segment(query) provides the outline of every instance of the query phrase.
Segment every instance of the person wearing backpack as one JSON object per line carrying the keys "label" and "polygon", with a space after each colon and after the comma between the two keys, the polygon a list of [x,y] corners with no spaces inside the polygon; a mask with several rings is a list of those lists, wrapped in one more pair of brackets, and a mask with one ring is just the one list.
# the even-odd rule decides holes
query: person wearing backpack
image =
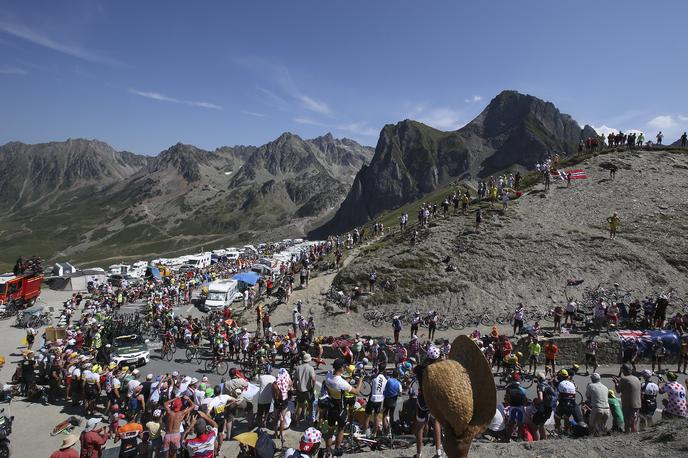
{"label": "person wearing backpack", "polygon": [[517,372],[513,374],[513,380],[505,389],[505,404],[507,401],[510,408],[505,437],[505,441],[508,442],[511,440],[510,432],[514,430],[515,425],[518,429],[518,438],[524,438],[525,410],[527,403],[527,392],[520,384],[521,374]]}
{"label": "person wearing backpack", "polygon": [[540,371],[536,374],[537,380],[537,396],[533,401],[533,413],[530,418],[531,428],[534,440],[542,440],[547,439],[547,431],[544,426],[546,421],[550,418],[556,399],[554,390],[551,385],[547,380],[544,372]]}
{"label": "person wearing backpack", "polygon": [[322,437],[321,432],[315,428],[311,427],[305,430],[300,441],[298,450],[291,448],[287,449],[283,456],[285,458],[319,458],[324,455],[324,451],[320,449]]}

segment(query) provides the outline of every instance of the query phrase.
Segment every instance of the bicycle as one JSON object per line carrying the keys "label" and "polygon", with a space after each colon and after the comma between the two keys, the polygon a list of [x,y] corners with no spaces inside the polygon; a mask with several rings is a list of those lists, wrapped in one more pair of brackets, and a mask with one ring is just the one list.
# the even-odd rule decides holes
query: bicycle
{"label": "bicycle", "polygon": [[174,357],[174,355],[176,351],[176,347],[174,343],[172,342],[164,342],[160,350],[161,355],[161,359],[163,359],[168,361],[172,361]]}
{"label": "bicycle", "polygon": [[214,372],[221,376],[225,375],[229,368],[227,362],[223,360],[220,356],[214,356],[213,358],[206,360],[204,367],[206,373]]}
{"label": "bicycle", "polygon": [[201,360],[201,355],[202,351],[200,347],[192,344],[186,348],[185,352],[185,356],[188,362],[192,362],[195,360],[196,364],[199,364]]}

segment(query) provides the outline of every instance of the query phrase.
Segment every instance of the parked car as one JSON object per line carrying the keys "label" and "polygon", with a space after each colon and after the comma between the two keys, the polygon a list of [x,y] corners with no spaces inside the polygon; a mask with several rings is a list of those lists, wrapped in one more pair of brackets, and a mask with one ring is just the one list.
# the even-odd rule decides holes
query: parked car
{"label": "parked car", "polygon": [[150,360],[150,352],[147,345],[148,341],[143,339],[140,335],[131,334],[120,336],[115,338],[112,345],[111,361],[121,366],[141,366],[147,364]]}

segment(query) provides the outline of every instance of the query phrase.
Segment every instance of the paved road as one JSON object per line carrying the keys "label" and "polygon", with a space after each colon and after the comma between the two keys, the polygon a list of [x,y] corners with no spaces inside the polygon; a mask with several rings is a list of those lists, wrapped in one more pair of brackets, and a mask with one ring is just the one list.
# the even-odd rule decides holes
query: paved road
{"label": "paved road", "polygon": [[[27,403],[22,400],[16,400],[9,404],[3,404],[8,413],[15,416],[15,427],[11,438],[13,445],[13,457],[46,457],[61,444],[61,437],[51,437],[49,433],[55,425],[70,415],[79,415],[69,405],[49,406]],[[16,363],[20,361],[21,348],[19,344],[25,332],[11,326],[12,320],[0,321],[0,354],[7,356],[7,363],[0,374],[0,380],[7,382],[10,378]],[[170,362],[161,360],[156,351],[152,351],[152,358],[150,363],[140,369],[143,377],[148,373],[157,374],[175,371],[199,378],[206,375],[216,384],[221,378],[215,374],[206,374],[201,366],[187,363],[183,354],[183,350],[179,350],[174,360]],[[58,311],[62,302],[69,294],[46,291],[42,297],[43,301],[54,306]],[[618,366],[603,366],[598,370],[603,376],[603,381],[609,388],[613,385],[611,376],[618,373]],[[223,456],[234,457],[238,450],[235,443],[226,443],[223,449]],[[297,444],[300,432],[296,431],[289,431],[286,436],[289,445]],[[575,381],[580,391],[584,393],[588,377],[576,376]],[[178,309],[176,313],[189,314],[201,314],[195,308],[186,306]],[[400,456],[412,456],[414,452],[410,449],[402,452]],[[325,374],[325,369],[318,372],[319,384]],[[240,423],[234,433],[241,432],[244,425]],[[532,397],[535,393],[535,386],[528,390]],[[127,306],[128,310],[135,311],[137,306]],[[498,395],[501,400],[504,393],[500,391]],[[107,448],[117,449],[110,443]]]}

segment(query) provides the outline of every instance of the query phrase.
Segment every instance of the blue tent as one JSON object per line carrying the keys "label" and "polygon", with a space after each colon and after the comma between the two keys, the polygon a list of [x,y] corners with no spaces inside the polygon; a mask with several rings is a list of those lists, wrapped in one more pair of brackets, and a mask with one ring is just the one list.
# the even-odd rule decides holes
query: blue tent
{"label": "blue tent", "polygon": [[255,285],[258,281],[260,277],[257,273],[253,272],[245,272],[237,274],[232,278],[235,280],[251,285]]}

